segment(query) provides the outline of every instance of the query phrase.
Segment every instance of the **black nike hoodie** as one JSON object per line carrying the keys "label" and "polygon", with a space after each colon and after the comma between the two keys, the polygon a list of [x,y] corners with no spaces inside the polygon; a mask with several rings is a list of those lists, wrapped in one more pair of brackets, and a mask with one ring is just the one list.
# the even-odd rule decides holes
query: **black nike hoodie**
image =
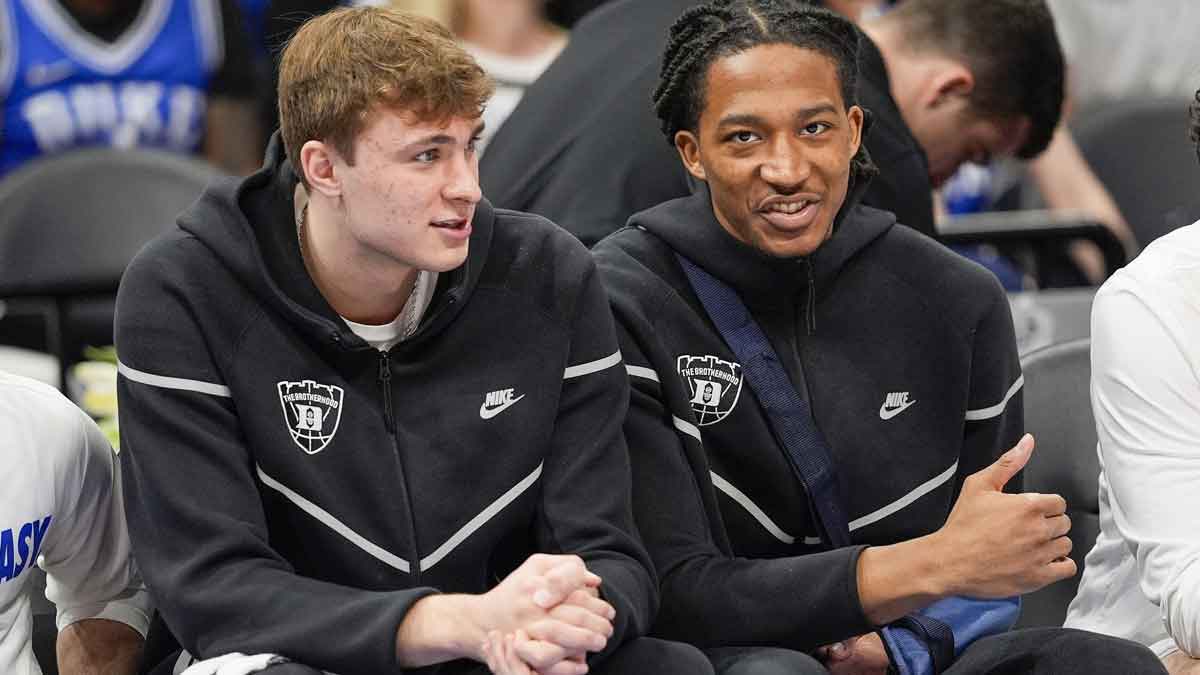
{"label": "black nike hoodie", "polygon": [[[715,220],[708,189],[640,213],[593,249],[617,319],[619,341],[632,382],[632,402],[625,429],[633,466],[635,515],[660,577],[662,604],[654,632],[703,646],[770,645],[806,650],[874,630],[861,610],[856,583],[857,560],[864,545],[890,544],[929,533],[942,526],[966,475],[986,466],[1016,442],[1022,430],[1021,376],[1008,302],[992,274],[895,221],[892,214],[856,204],[865,184],[859,181],[836,218],[832,236],[807,258],[774,259],[733,238]],[[763,329],[800,394],[810,399],[816,423],[830,444],[854,546],[832,551],[820,541],[808,500],[753,391],[742,380],[741,365],[708,318],[675,255],[683,255],[734,289]]]}
{"label": "black nike hoodie", "polygon": [[263,170],[244,180],[217,182],[165,235],[148,245],[130,266],[119,291],[116,325],[125,494],[135,555],[166,622],[190,652],[204,658],[230,652],[273,652],[340,675],[398,672],[394,644],[398,628],[414,601],[434,592],[484,593],[533,552],[578,554],[603,580],[602,594],[618,610],[609,650],[648,629],[657,605],[656,583],[629,509],[629,464],[621,431],[629,394],[606,297],[587,251],[571,236],[540,217],[477,206],[466,264],[441,276],[433,300],[415,335],[383,354],[357,337],[327,304],[307,274],[298,249],[292,195],[297,180],[276,137]]}

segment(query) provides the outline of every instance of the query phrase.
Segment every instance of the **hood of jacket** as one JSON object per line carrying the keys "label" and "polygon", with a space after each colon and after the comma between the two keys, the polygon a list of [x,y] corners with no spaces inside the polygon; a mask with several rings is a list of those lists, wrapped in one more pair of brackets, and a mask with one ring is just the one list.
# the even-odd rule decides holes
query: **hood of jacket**
{"label": "hood of jacket", "polygon": [[[356,350],[369,348],[368,344],[352,332],[317,289],[301,257],[294,210],[295,187],[299,181],[285,153],[279,132],[271,138],[262,169],[243,179],[228,178],[217,181],[179,218],[178,225],[206,245],[228,270],[267,306],[286,318],[305,339],[334,348]],[[455,270],[440,274],[435,296],[412,342],[426,339],[448,323],[462,306],[477,282],[492,239],[495,212],[486,200],[479,203],[474,214],[467,261]]]}
{"label": "hood of jacket", "polygon": [[791,301],[800,292],[816,292],[828,286],[846,262],[897,223],[893,214],[858,204],[868,185],[869,175],[856,177],[852,176],[846,199],[834,220],[832,236],[806,257],[783,258],[769,255],[735,238],[720,225],[714,213],[708,187],[705,183],[691,196],[670,201],[632,216],[628,225],[643,228],[661,238],[675,251],[691,260],[738,291],[746,303],[752,305],[774,304]]}

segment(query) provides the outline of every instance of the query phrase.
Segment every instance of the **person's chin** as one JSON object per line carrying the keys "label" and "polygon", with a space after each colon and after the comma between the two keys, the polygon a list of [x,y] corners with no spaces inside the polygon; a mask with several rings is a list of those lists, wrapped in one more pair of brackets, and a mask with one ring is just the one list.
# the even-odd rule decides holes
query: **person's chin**
{"label": "person's chin", "polygon": [[435,262],[436,268],[431,268],[431,271],[441,272],[449,272],[462,266],[467,261],[469,250],[469,242],[464,242],[460,247],[444,252]]}
{"label": "person's chin", "polygon": [[795,237],[764,237],[759,240],[756,248],[767,255],[778,258],[795,258],[808,256],[820,246],[822,239],[815,236],[813,232],[806,232]]}

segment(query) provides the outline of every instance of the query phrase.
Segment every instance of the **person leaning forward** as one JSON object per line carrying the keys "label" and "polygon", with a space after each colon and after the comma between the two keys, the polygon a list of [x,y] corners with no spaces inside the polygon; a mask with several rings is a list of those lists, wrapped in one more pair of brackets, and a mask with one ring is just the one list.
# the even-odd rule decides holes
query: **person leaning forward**
{"label": "person leaning forward", "polygon": [[279,90],[281,126],[261,171],[242,181],[221,181],[132,263],[120,289],[117,311],[122,458],[133,547],[166,624],[195,659],[192,672],[340,673],[376,675],[440,664],[439,673],[680,673],[712,672],[694,647],[641,637],[654,617],[658,591],[648,555],[636,535],[629,500],[629,467],[621,429],[629,392],[606,299],[586,249],[542,218],[492,209],[479,193],[475,145],[490,86],[479,66],[434,22],[383,8],[354,8],[327,13],[302,27],[283,53]]}
{"label": "person leaning forward", "polygon": [[[668,139],[703,190],[633,216],[629,225],[593,249],[616,316],[620,346],[633,387],[625,429],[633,466],[635,515],[660,576],[662,603],[654,634],[702,646],[721,674],[781,673],[1103,673],[1162,672],[1152,653],[1128,641],[1059,628],[1009,632],[1018,615],[1019,595],[1074,574],[1064,500],[1058,495],[1021,494],[1019,473],[1033,452],[1033,439],[1022,435],[1022,379],[1006,297],[991,274],[902,225],[889,213],[857,205],[873,169],[860,148],[866,120],[855,102],[858,36],[850,22],[826,11],[770,0],[724,0],[684,12],[670,32],[654,102]],[[826,444],[833,487],[806,489],[821,446]],[[804,406],[805,429],[776,422]]]}

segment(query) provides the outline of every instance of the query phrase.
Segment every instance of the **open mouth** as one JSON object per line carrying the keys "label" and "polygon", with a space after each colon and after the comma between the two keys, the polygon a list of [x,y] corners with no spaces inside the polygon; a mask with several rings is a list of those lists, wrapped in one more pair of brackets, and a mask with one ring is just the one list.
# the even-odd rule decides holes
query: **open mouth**
{"label": "open mouth", "polygon": [[794,202],[782,202],[769,205],[764,211],[771,212],[792,215],[799,213],[812,202],[805,200]]}
{"label": "open mouth", "polygon": [[453,219],[433,222],[432,226],[436,228],[454,230],[462,230],[466,228],[469,222],[467,219]]}
{"label": "open mouth", "polygon": [[775,199],[768,202],[759,209],[759,214],[772,226],[782,230],[797,231],[807,227],[813,223],[821,205],[820,200],[810,199],[794,198],[792,199]]}

